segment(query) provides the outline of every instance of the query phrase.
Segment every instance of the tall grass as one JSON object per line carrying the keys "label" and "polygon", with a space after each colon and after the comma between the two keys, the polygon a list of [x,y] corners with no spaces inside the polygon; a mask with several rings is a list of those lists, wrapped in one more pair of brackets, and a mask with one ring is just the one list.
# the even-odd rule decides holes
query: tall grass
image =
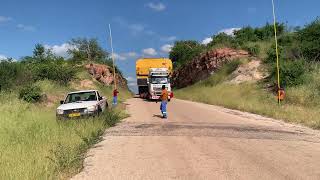
{"label": "tall grass", "polygon": [[65,178],[77,172],[81,169],[84,152],[95,143],[103,133],[105,128],[114,125],[120,119],[122,115],[118,113],[110,111],[101,117],[96,119],[73,120],[59,123],[55,119],[55,113],[54,109],[44,109],[36,105],[31,105],[18,100],[12,95],[0,95],[0,110],[1,114],[0,119],[0,177],[6,179],[48,179]]}
{"label": "tall grass", "polygon": [[282,102],[280,107],[277,102],[276,95],[269,91],[263,88],[261,84],[252,83],[232,84],[221,81],[217,83],[216,79],[222,79],[227,80],[228,75],[223,70],[213,75],[206,81],[212,81],[213,86],[206,86],[211,82],[203,83],[198,83],[189,87],[175,91],[175,96],[178,98],[222,106],[228,108],[240,110],[259,114],[278,119],[284,120],[288,122],[301,123],[313,128],[320,129],[320,78],[320,67],[319,70],[314,72],[310,75],[308,83],[298,86],[286,89],[286,98],[284,102]]}
{"label": "tall grass", "polygon": [[[13,92],[9,93],[3,92],[0,95],[0,175],[1,179],[65,179],[78,172],[82,167],[85,152],[94,144],[99,141],[102,134],[107,127],[113,126],[122,118],[126,117],[122,108],[110,110],[98,118],[92,119],[83,119],[57,122],[55,116],[55,107],[46,107],[42,104],[29,104],[23,101],[18,100],[17,94]],[[37,83],[46,94],[62,97],[73,88],[61,86],[50,81],[44,80]],[[110,87],[97,87],[97,89],[110,100],[112,95]],[[128,98],[130,93],[123,90],[124,97],[122,99]]]}

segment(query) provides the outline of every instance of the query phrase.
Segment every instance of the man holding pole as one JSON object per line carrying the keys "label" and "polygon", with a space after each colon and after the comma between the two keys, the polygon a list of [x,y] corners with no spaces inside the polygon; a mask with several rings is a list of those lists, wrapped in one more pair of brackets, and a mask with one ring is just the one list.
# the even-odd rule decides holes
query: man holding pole
{"label": "man holding pole", "polygon": [[117,105],[118,95],[119,91],[116,89],[114,89],[113,94],[113,104],[114,106]]}

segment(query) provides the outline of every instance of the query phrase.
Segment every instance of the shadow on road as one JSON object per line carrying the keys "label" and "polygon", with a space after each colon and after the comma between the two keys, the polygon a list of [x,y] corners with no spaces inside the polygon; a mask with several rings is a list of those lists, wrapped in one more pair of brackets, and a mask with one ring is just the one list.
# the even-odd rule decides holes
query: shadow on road
{"label": "shadow on road", "polygon": [[160,115],[154,114],[153,117],[157,117],[158,118],[163,119],[162,115]]}

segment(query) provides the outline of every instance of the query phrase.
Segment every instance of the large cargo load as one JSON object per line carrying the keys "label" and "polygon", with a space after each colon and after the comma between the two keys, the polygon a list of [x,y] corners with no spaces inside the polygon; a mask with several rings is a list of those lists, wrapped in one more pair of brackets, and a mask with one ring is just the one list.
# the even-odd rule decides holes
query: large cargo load
{"label": "large cargo load", "polygon": [[[138,90],[140,97],[146,98],[155,99],[159,93],[154,91],[156,85],[157,87],[164,85],[168,88],[167,89],[171,91],[170,80],[171,75],[173,71],[172,61],[170,59],[164,58],[141,58],[143,59],[138,59],[136,62],[136,71]],[[162,81],[156,81],[159,79],[156,79],[161,77]],[[157,74],[158,69],[160,71],[161,75]],[[151,79],[155,81],[148,81]],[[165,81],[163,81],[164,79],[165,77]]]}

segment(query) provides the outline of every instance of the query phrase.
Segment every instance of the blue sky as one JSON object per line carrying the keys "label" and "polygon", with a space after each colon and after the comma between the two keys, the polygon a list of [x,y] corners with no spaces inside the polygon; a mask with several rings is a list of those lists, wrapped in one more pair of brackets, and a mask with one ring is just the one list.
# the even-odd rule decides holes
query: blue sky
{"label": "blue sky", "polygon": [[[109,23],[112,25],[114,45],[117,59],[117,63],[129,80],[134,80],[135,72],[135,60],[142,56],[167,56],[168,51],[175,40],[190,39],[201,41],[220,31],[232,28],[239,28],[247,25],[260,26],[267,22],[272,22],[271,0],[197,0],[168,0],[164,1],[142,0],[27,0],[0,0],[0,58],[5,56],[17,59],[23,56],[30,55],[35,44],[42,43],[59,55],[65,55],[65,50],[69,47],[65,43],[73,37],[90,37],[97,38],[106,50],[110,51],[107,28]],[[303,1],[299,0],[275,0],[278,21],[286,22],[291,26],[302,26],[319,16],[320,0]]]}

